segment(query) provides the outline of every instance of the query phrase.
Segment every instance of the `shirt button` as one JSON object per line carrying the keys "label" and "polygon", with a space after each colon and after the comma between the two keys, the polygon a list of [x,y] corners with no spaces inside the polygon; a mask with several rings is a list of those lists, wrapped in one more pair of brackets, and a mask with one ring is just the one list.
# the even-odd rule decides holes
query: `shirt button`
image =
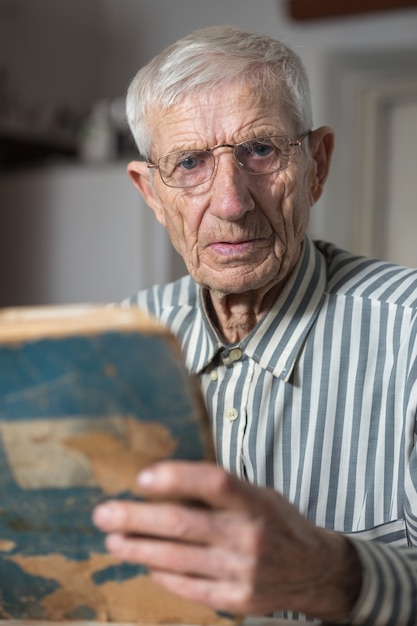
{"label": "shirt button", "polygon": [[229,421],[233,421],[237,419],[238,417],[238,410],[235,408],[230,408],[225,411],[225,416]]}
{"label": "shirt button", "polygon": [[218,374],[217,370],[212,370],[210,373],[210,378],[212,381],[216,381],[218,378]]}
{"label": "shirt button", "polygon": [[242,350],[239,348],[233,348],[231,351],[229,356],[230,356],[231,361],[236,361],[241,359],[243,354]]}
{"label": "shirt button", "polygon": [[223,363],[226,365],[230,365],[232,362],[240,360],[242,357],[243,353],[242,349],[238,348],[234,348],[229,351],[225,352],[222,356]]}

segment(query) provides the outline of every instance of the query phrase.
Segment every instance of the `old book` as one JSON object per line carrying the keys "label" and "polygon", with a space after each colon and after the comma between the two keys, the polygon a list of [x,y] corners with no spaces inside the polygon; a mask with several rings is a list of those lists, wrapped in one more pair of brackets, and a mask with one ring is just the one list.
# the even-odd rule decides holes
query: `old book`
{"label": "old book", "polygon": [[180,600],[153,584],[142,567],[120,562],[105,551],[102,534],[91,524],[93,506],[109,497],[142,498],[135,479],[140,469],[152,461],[169,457],[196,460],[214,458],[209,425],[198,387],[186,372],[176,340],[165,328],[136,309],[94,306],[62,306],[3,310],[0,318],[0,618],[9,619],[113,621],[118,622],[169,622],[202,624],[231,623],[205,607]]}

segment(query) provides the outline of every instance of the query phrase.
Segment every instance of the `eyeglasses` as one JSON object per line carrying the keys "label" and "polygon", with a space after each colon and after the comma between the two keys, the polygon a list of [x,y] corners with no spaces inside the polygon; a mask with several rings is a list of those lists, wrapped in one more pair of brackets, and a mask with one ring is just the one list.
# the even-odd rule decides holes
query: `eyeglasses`
{"label": "eyeglasses", "polygon": [[303,141],[311,130],[307,130],[295,141],[291,141],[287,136],[267,136],[253,139],[237,144],[222,144],[202,150],[183,150],[170,153],[159,158],[156,164],[150,162],[146,163],[149,169],[158,169],[162,180],[166,186],[177,188],[188,188],[200,185],[211,179],[215,170],[216,162],[213,152],[220,148],[229,148],[233,150],[234,158],[238,166],[248,174],[255,175],[270,174],[287,168],[292,161],[293,152],[291,148],[301,146]]}

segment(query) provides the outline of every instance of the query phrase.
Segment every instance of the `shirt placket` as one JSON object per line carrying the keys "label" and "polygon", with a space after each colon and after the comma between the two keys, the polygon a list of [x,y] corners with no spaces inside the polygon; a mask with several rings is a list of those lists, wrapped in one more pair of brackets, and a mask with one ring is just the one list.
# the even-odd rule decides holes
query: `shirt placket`
{"label": "shirt placket", "polygon": [[222,441],[218,444],[222,446],[223,458],[227,457],[228,469],[241,478],[245,478],[245,463],[243,451],[245,434],[247,427],[247,407],[249,392],[253,371],[253,362],[245,356],[243,348],[237,347],[223,351],[221,357],[222,369],[225,374],[223,382],[219,381],[223,386],[223,412],[216,417],[222,421]]}

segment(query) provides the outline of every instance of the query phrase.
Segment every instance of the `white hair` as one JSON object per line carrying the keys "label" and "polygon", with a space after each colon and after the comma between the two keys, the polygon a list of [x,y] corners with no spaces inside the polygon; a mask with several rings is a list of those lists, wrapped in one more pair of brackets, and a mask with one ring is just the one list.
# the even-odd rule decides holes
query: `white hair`
{"label": "white hair", "polygon": [[257,93],[263,93],[267,96],[284,98],[290,115],[303,131],[312,127],[312,116],[309,83],[303,64],[297,54],[283,43],[263,34],[247,31],[231,26],[215,26],[197,30],[168,47],[139,70],[128,89],[126,103],[126,110],[128,122],[140,153],[146,158],[150,158],[152,131],[147,121],[148,113],[157,109],[164,110],[199,91],[213,89],[239,79]]}

